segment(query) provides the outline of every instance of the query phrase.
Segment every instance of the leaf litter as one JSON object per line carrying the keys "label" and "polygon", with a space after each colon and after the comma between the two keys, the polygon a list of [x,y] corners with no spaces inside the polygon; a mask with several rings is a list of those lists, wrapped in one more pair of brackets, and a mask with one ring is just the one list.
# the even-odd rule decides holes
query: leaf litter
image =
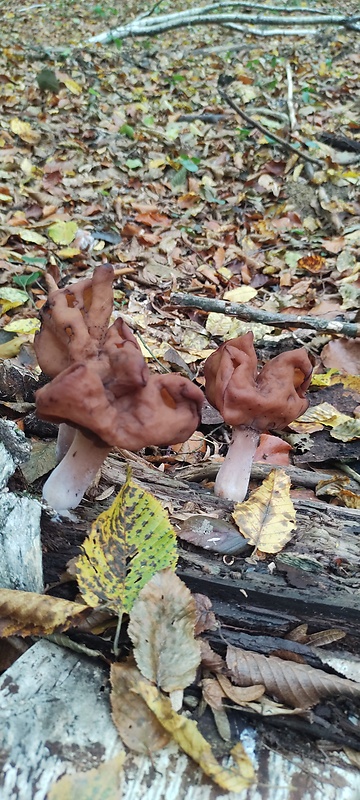
{"label": "leaf litter", "polygon": [[[290,40],[299,137],[308,139],[324,167],[310,173],[296,156],[289,158],[256,130],[247,129],[222,103],[216,89],[218,76],[226,69],[235,77],[235,89],[249,113],[275,131],[283,125],[263,115],[263,105],[277,113],[287,92],[283,40],[275,35],[265,45],[253,36],[244,45],[245,59],[230,54],[231,42],[224,32],[209,29],[177,31],[158,39],[119,44],[84,51],[83,59],[72,54],[70,47],[104,26],[104,16],[80,3],[64,3],[47,14],[30,13],[23,17],[5,9],[4,49],[1,55],[3,123],[0,135],[0,272],[1,329],[12,336],[10,351],[0,351],[1,356],[14,357],[32,338],[38,311],[46,300],[44,274],[46,270],[58,281],[76,278],[106,258],[118,268],[116,312],[126,313],[149,346],[145,357],[166,366],[165,348],[172,347],[201,385],[201,363],[218,341],[244,332],[244,323],[220,315],[192,314],[188,319],[169,306],[170,289],[177,289],[248,303],[257,309],[356,320],[359,294],[358,256],[359,252],[358,164],[342,165],[338,151],[320,143],[322,131],[342,132],[357,141],[356,108],[359,62],[351,58],[351,75],[348,69],[347,42],[353,43],[351,31],[329,39],[326,56],[311,44]],[[35,598],[24,617],[13,610],[3,631],[23,635],[67,628],[89,612],[89,607],[104,603],[115,613],[130,611],[130,632],[140,621],[131,614],[167,562],[175,567],[174,536],[154,498],[143,503],[139,494],[128,522],[121,518],[121,503],[126,502],[125,489],[114,509],[96,522],[79,560],[78,577],[87,607],[51,610],[51,597]],[[148,719],[142,752],[173,734],[224,788],[249,785],[253,772],[240,749],[234,753],[238,766],[231,772],[221,771],[191,721],[175,713],[166,694],[177,682],[192,682],[200,645],[189,631],[193,624],[193,602],[184,605],[186,626],[165,650],[159,652],[159,634],[172,624],[171,605],[161,617],[162,599],[151,594],[157,614],[148,616],[151,643],[140,652],[140,672],[130,665],[118,696],[141,700],[142,710],[128,710],[135,727],[125,735],[125,714],[118,726],[134,747],[139,720]],[[314,382],[319,407],[322,386],[338,384],[340,401],[342,389],[352,385],[358,394],[358,342],[324,335],[307,339],[317,360]],[[275,677],[265,679],[269,671],[255,661],[248,677],[249,698],[260,683],[272,695],[293,706],[296,696],[282,688],[282,670],[289,670],[289,662],[270,661]],[[290,664],[291,681],[314,703],[328,692],[348,691],[334,676],[291,670],[304,665]],[[355,403],[344,421],[340,408],[321,416],[321,424],[345,443],[358,437]],[[156,674],[177,646],[181,649],[187,641],[194,661],[184,664],[184,676],[173,674],[167,688],[157,686]],[[156,546],[143,536],[141,554],[147,566],[143,576],[133,565],[135,543],[147,523],[149,507],[163,531]],[[222,458],[225,438],[218,425],[206,430],[207,446],[196,455],[198,465]],[[184,450],[144,454],[171,475],[192,462]],[[277,530],[275,543],[264,545],[264,512],[259,520],[252,545],[268,553],[277,552],[293,534]],[[268,355],[271,340],[281,346],[293,336],[259,325],[256,339]],[[51,40],[52,48],[46,59],[56,80],[42,90],[39,80],[44,42]],[[217,653],[205,653],[202,640],[203,667],[216,673],[223,663]],[[228,700],[241,696],[227,675],[215,678]],[[106,1],[101,6],[108,27],[112,12]],[[159,551],[162,534],[169,547],[163,561]],[[221,115],[217,123],[200,119],[207,113]],[[274,529],[282,520],[278,505],[274,510]],[[230,52],[215,53],[226,37]],[[329,384],[324,383],[328,370],[337,370]],[[195,50],[208,47],[211,51],[198,57]],[[145,644],[138,632],[135,651]],[[150,648],[157,652],[158,664],[149,656]],[[125,665],[113,664],[113,677]],[[200,116],[194,120],[181,119],[194,112]],[[292,520],[289,492],[285,500]],[[265,502],[271,509],[272,489]],[[8,597],[2,621],[7,621]],[[36,58],[27,59],[29,46]]]}

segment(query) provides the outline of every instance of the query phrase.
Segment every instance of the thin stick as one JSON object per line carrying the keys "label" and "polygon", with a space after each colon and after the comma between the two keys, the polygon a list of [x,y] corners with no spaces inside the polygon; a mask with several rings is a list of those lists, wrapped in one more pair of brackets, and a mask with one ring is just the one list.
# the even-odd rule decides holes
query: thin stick
{"label": "thin stick", "polygon": [[114,640],[113,647],[113,651],[116,658],[118,657],[120,651],[119,646],[119,640],[121,629],[122,624],[123,612],[119,613],[117,625]]}
{"label": "thin stick", "polygon": [[[281,467],[291,479],[293,485],[314,489],[321,480],[328,480],[331,478],[335,480],[337,476],[324,472],[307,470],[289,465]],[[221,465],[217,463],[207,464],[193,467],[186,467],[178,471],[178,474],[181,479],[193,482],[200,482],[204,480],[214,480],[216,477]],[[251,478],[255,480],[262,480],[268,476],[273,469],[278,468],[274,465],[257,462],[253,462],[251,469]]]}
{"label": "thin stick", "polygon": [[295,153],[301,158],[321,168],[323,165],[321,161],[311,157],[306,153],[288,142],[272,132],[271,132],[264,126],[261,123],[254,120],[245,112],[219,87],[218,88],[219,94],[240,117],[245,120],[247,124],[258,129],[258,130],[271,139],[275,140],[279,144],[285,149]]}
{"label": "thin stick", "polygon": [[360,324],[323,319],[317,316],[289,314],[280,314],[268,312],[252,307],[248,304],[232,303],[221,300],[215,300],[204,297],[199,297],[189,294],[174,293],[170,297],[170,304],[177,306],[196,308],[210,312],[214,312],[236,317],[247,322],[260,322],[266,325],[281,328],[304,328],[332,334],[340,334],[352,338],[360,337]]}
{"label": "thin stick", "polygon": [[287,86],[287,103],[289,115],[290,127],[292,131],[296,130],[297,126],[297,122],[295,112],[293,101],[293,86],[291,66],[289,62],[286,64]]}

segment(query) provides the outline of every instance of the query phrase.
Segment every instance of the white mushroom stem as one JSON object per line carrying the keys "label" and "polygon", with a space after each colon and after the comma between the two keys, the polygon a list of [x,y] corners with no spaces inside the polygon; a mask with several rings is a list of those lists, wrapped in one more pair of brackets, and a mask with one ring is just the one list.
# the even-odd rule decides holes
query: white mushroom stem
{"label": "white mushroom stem", "polygon": [[217,496],[223,497],[236,502],[242,502],[246,495],[250,478],[252,464],[254,456],[259,440],[260,432],[251,428],[244,426],[240,426],[233,429],[232,438],[229,449],[224,461],[221,466],[216,479],[214,491]]}
{"label": "white mushroom stem", "polygon": [[55,510],[60,512],[75,508],[79,505],[86,490],[95,478],[104,460],[112,448],[104,443],[97,443],[76,430],[72,443],[66,454],[52,473],[44,485],[43,490],[43,496],[47,503]]}
{"label": "white mushroom stem", "polygon": [[56,445],[56,458],[57,464],[63,459],[70,447],[72,443],[76,433],[76,429],[64,422],[65,423],[60,423],[58,430],[58,435]]}

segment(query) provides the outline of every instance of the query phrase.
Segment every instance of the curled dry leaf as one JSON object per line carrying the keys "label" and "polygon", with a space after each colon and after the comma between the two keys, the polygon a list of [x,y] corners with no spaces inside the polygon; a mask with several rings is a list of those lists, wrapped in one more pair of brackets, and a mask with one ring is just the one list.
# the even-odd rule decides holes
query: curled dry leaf
{"label": "curled dry leaf", "polygon": [[0,589],[0,637],[6,637],[16,635],[24,636],[35,635],[46,635],[67,630],[71,626],[75,625],[90,613],[91,608],[80,604],[54,597],[29,592],[7,589]]}
{"label": "curled dry leaf", "polygon": [[217,680],[222,690],[226,696],[228,698],[238,705],[243,705],[258,700],[265,692],[265,687],[261,684],[255,684],[251,686],[244,687],[234,686],[226,676],[222,675],[217,675]]}
{"label": "curled dry leaf", "polygon": [[267,657],[261,654],[229,646],[226,659],[231,679],[240,686],[247,686],[257,683],[261,683],[265,686],[265,690],[281,701],[294,708],[309,708],[330,695],[343,694],[355,697],[360,696],[360,683],[353,682],[305,665],[283,660],[276,657]]}
{"label": "curled dry leaf", "polygon": [[200,593],[196,593],[192,595],[195,602],[196,609],[195,636],[198,636],[205,631],[210,630],[215,630],[219,627],[214,613],[212,610],[212,605],[210,599],[206,596]]}
{"label": "curled dry leaf", "polygon": [[240,742],[230,752],[235,765],[226,768],[221,765],[215,758],[210,745],[199,731],[196,722],[174,712],[169,699],[160,692],[156,687],[142,681],[138,685],[137,690],[162,725],[172,736],[177,743],[201,768],[212,780],[222,788],[229,791],[240,792],[250,786],[254,780],[254,769]]}
{"label": "curled dry leaf", "polygon": [[203,700],[209,705],[212,710],[222,710],[223,706],[223,699],[225,695],[218,681],[214,678],[204,678],[201,683],[202,694]]}
{"label": "curled dry leaf", "polygon": [[201,661],[203,668],[216,673],[225,671],[226,667],[225,663],[221,656],[214,652],[209,644],[206,640],[200,640]]}
{"label": "curled dry leaf", "polygon": [[157,720],[144,701],[136,692],[136,687],[140,680],[144,680],[138,669],[133,664],[115,663],[111,667],[111,684],[112,688],[110,698],[114,723],[124,744],[136,753],[149,754],[163,748],[170,741],[170,736]]}
{"label": "curled dry leaf", "polygon": [[142,674],[166,692],[170,692],[186,688],[195,678],[197,669],[200,663],[200,644],[193,638],[196,619],[196,609],[195,602],[188,588],[169,568],[156,573],[140,592],[131,612],[128,632],[134,646],[134,657]]}
{"label": "curled dry leaf", "polygon": [[295,526],[295,510],[290,497],[290,478],[282,469],[274,469],[263,482],[259,488],[255,490],[247,501],[236,504],[233,517],[240,530],[248,540],[248,544],[254,545],[258,550],[267,553],[278,553],[292,537]]}

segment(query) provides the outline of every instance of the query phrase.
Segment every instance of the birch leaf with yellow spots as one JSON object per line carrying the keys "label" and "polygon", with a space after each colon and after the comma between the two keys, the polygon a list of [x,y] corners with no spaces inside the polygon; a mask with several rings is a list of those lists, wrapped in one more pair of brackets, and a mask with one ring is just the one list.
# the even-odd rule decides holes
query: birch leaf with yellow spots
{"label": "birch leaf with yellow spots", "polygon": [[254,546],[259,550],[266,553],[278,553],[292,537],[295,526],[295,510],[290,497],[290,479],[284,470],[274,468],[259,488],[255,490],[246,502],[236,504],[233,514],[234,519],[240,531],[248,540],[249,544]]}
{"label": "birch leaf with yellow spots", "polygon": [[176,535],[169,521],[168,515],[156,498],[133,483],[129,474],[126,482],[109,509],[101,513],[93,524],[89,535],[82,545],[83,553],[77,560],[75,569],[80,590],[85,602],[93,608],[102,603],[119,615],[125,611],[129,613],[139,592],[155,573],[167,567],[174,569],[177,561],[176,542]]}
{"label": "birch leaf with yellow spots", "polygon": [[139,681],[136,690],[164,728],[168,731],[183,751],[189,755],[216,784],[227,791],[240,792],[249,787],[254,781],[254,770],[250,760],[246,754],[241,743],[236,744],[230,754],[233,759],[233,766],[224,767],[216,760],[210,745],[202,735],[198,729],[197,723],[175,712],[171,705],[171,701],[154,686],[144,681]]}

